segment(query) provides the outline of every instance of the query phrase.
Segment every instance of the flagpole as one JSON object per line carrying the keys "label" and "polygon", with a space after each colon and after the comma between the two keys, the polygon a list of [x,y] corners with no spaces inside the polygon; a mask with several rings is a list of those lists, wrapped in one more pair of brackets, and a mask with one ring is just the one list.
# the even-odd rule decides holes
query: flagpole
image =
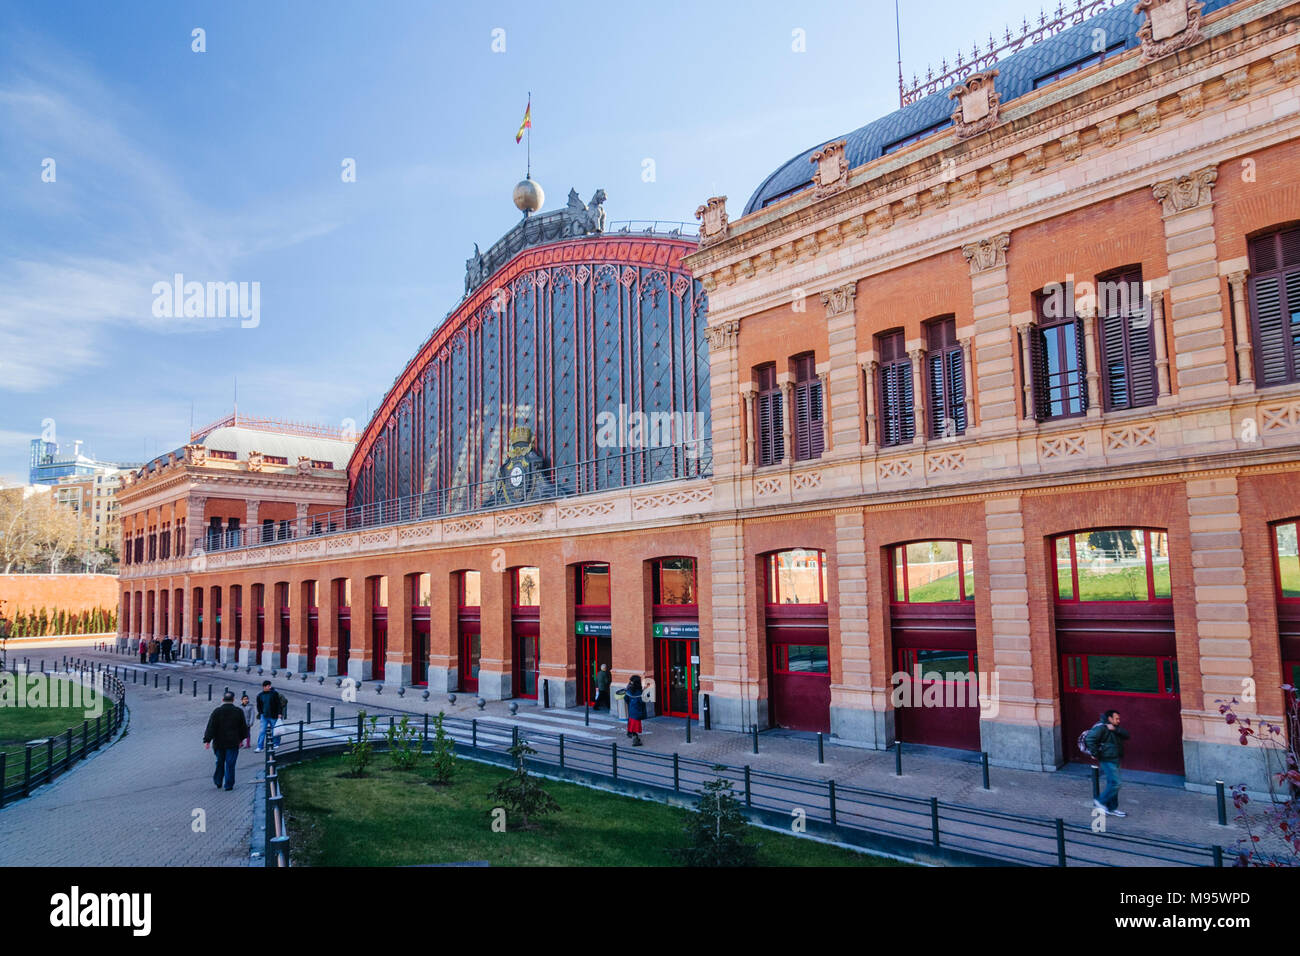
{"label": "flagpole", "polygon": [[531,130],[532,126],[531,121],[531,90],[528,93],[528,106],[527,110],[530,121],[526,132],[527,136],[527,157],[526,178],[531,179]]}

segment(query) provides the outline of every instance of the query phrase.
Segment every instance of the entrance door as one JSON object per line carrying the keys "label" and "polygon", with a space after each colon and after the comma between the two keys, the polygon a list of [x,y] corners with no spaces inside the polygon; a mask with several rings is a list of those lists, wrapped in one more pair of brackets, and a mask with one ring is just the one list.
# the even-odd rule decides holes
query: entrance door
{"label": "entrance door", "polygon": [[1181,723],[1177,660],[1171,656],[1130,656],[1091,654],[1063,654],[1062,658],[1063,680],[1062,709],[1062,730],[1071,760],[1091,762],[1074,744],[1079,734],[1093,726],[1105,710],[1114,709],[1120,712],[1122,723],[1133,734],[1125,746],[1124,765],[1132,769],[1182,775],[1184,767],[1181,747],[1170,747],[1181,738]]}
{"label": "entrance door", "polygon": [[539,670],[538,635],[523,633],[516,629],[513,638],[513,693],[515,697],[527,699],[537,699]]}
{"label": "entrance door", "polygon": [[596,698],[595,675],[601,665],[612,665],[611,646],[611,638],[587,635],[577,635],[578,660],[579,704],[595,704]]}
{"label": "entrance door", "polygon": [[770,698],[773,724],[784,728],[816,732],[830,732],[830,674],[827,631],[816,628],[770,628],[769,633],[769,660],[771,679]]}
{"label": "entrance door", "polygon": [[382,680],[385,676],[385,664],[387,649],[387,625],[386,621],[375,620],[373,626],[374,636],[372,666],[372,680]]}
{"label": "entrance door", "polygon": [[338,670],[340,675],[346,675],[350,649],[350,618],[339,618],[338,629]]}
{"label": "entrance door", "polygon": [[307,631],[307,659],[306,670],[310,672],[315,671],[319,634],[318,618],[314,615],[309,617]]}
{"label": "entrance door", "polygon": [[980,750],[978,665],[975,652],[960,648],[926,648],[902,647],[897,650],[897,669],[903,683],[894,689],[903,699],[895,708],[896,734],[899,740],[949,748],[972,750]]}
{"label": "entrance door", "polygon": [[481,637],[477,625],[470,627],[462,624],[460,638],[458,658],[459,686],[463,693],[476,693],[479,688],[479,674],[481,651]]}
{"label": "entrance door", "polygon": [[264,612],[259,609],[256,614],[255,633],[255,661],[259,664],[264,665],[263,658],[265,639],[265,619]]}
{"label": "entrance door", "polygon": [[429,638],[430,623],[426,620],[415,620],[413,624],[413,643],[412,654],[413,668],[412,683],[417,686],[428,686]]}
{"label": "entrance door", "polygon": [[699,714],[699,641],[687,639],[660,639],[658,661],[660,685],[667,688],[661,702],[666,716],[697,718]]}
{"label": "entrance door", "polygon": [[279,656],[278,667],[285,667],[287,663],[290,640],[290,620],[288,610],[282,610],[279,619],[279,631],[278,650]]}

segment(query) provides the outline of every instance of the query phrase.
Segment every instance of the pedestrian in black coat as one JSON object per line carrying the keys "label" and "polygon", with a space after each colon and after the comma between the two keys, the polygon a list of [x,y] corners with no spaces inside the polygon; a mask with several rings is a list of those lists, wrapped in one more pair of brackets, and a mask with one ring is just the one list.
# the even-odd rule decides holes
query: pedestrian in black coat
{"label": "pedestrian in black coat", "polygon": [[214,783],[219,789],[224,785],[225,791],[231,791],[234,785],[235,769],[240,743],[246,738],[248,730],[243,711],[235,705],[233,692],[227,691],[223,696],[223,703],[211,713],[204,736],[204,745],[215,752],[216,764],[213,776]]}

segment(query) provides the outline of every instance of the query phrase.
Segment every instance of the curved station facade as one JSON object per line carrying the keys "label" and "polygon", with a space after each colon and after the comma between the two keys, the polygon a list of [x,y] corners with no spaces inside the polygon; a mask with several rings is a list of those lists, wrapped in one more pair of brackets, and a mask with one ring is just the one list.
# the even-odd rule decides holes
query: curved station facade
{"label": "curved station facade", "polygon": [[[590,699],[592,668],[609,662],[617,683],[638,672],[655,680],[655,713],[702,719],[715,728],[823,731],[846,743],[883,749],[897,740],[987,753],[994,764],[1050,771],[1079,756],[1073,740],[1110,706],[1134,733],[1126,764],[1208,787],[1218,778],[1264,783],[1261,766],[1223,722],[1217,701],[1236,697],[1261,718],[1280,719],[1300,665],[1300,126],[1299,4],[1285,0],[1144,0],[1139,4],[1086,3],[1007,49],[916,87],[902,110],[800,154],[771,175],[734,220],[721,196],[699,207],[699,237],[605,229],[601,194],[525,221],[467,265],[466,297],[405,368],[340,473],[303,467],[284,476],[279,501],[304,482],[293,523],[213,525],[211,507],[191,523],[186,557],[137,561],[123,570],[123,640],[169,631],[201,656],[569,707]],[[169,468],[146,469],[121,494],[125,534],[149,533],[148,509],[206,478],[183,460],[184,480],[161,492]],[[236,490],[256,516],[262,479],[245,474]]]}

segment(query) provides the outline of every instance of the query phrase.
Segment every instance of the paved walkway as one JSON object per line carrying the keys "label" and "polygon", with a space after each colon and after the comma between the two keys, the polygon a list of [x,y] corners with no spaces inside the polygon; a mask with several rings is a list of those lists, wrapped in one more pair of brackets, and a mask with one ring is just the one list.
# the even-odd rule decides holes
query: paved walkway
{"label": "paved walkway", "polygon": [[163,692],[127,686],[129,721],[125,735],[50,784],[0,810],[0,866],[248,866],[255,778],[261,771],[261,756],[242,751],[234,790],[228,793],[212,786],[214,759],[201,743],[209,707],[206,700],[180,707]]}
{"label": "paved walkway", "polygon": [[[263,678],[258,671],[177,663],[140,666],[136,657],[82,650],[80,656],[138,670],[141,683],[126,682],[131,721],[127,737],[50,787],[0,813],[0,863],[247,864],[252,812],[252,783],[260,766],[252,752],[243,752],[236,792],[221,793],[211,786],[211,757],[199,743],[205,719],[225,687],[255,695]],[[1087,825],[1091,820],[1091,781],[1088,768],[1075,764],[1052,774],[991,767],[991,790],[984,790],[977,756],[921,748],[904,751],[904,777],[895,776],[895,754],[827,743],[825,764],[818,764],[815,737],[778,731],[761,734],[756,755],[749,735],[694,729],[687,745],[683,720],[664,718],[646,722],[645,749],[702,760],[928,798]],[[524,701],[512,717],[508,702],[491,702],[479,711],[472,696],[435,694],[424,702],[420,689],[379,693],[368,683],[350,703],[332,681],[283,680],[282,673],[274,683],[291,701],[285,744],[292,747],[298,720],[325,718],[332,707],[341,726],[354,720],[358,710],[411,713],[420,725],[425,713],[479,718],[481,740],[507,741],[513,726],[597,743],[626,742],[621,723],[594,712],[586,724],[583,710],[542,710]],[[1135,782],[1130,775],[1120,799],[1130,817],[1106,821],[1112,832],[1232,848],[1243,834],[1228,803],[1229,826],[1218,827],[1215,797],[1174,786]],[[207,833],[191,833],[193,810],[207,811]],[[191,682],[200,681],[197,699]]]}

